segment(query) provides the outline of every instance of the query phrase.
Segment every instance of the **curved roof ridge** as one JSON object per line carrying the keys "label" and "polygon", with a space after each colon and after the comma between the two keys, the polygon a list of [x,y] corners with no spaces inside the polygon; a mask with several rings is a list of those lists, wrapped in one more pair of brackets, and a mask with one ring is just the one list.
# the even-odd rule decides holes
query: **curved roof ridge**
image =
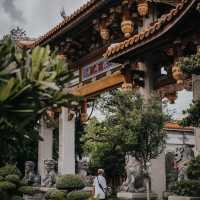
{"label": "curved roof ridge", "polygon": [[104,57],[106,57],[108,58],[116,55],[117,54],[121,53],[126,50],[129,48],[127,47],[132,47],[139,44],[141,42],[146,40],[144,39],[148,39],[155,35],[156,33],[160,33],[161,28],[165,27],[171,23],[173,19],[175,21],[181,14],[182,13],[193,5],[196,1],[197,0],[182,0],[182,2],[178,4],[177,5],[173,10],[172,8],[168,14],[166,14],[162,15],[157,21],[157,22],[149,26],[145,29],[140,32],[121,42],[115,44],[111,44],[110,48],[109,46],[108,48],[104,55]]}
{"label": "curved roof ridge", "polygon": [[[59,23],[43,35],[36,39],[34,43],[30,44],[22,43],[18,42],[18,46],[22,48],[33,48],[38,45],[42,44],[48,40],[52,36],[62,30],[62,28],[63,28],[70,24],[75,19],[81,15],[81,14],[86,12],[87,10],[93,6],[97,7],[99,6],[94,6],[98,3],[101,3],[99,4],[109,1],[107,0],[88,0],[88,1],[81,6],[81,7],[74,11],[71,15],[67,16]],[[158,2],[162,2],[159,0],[158,0]],[[147,0],[149,1],[151,0]]]}
{"label": "curved roof ridge", "polygon": [[[41,44],[47,40],[51,36],[58,33],[59,31],[67,25],[71,23],[74,19],[78,17],[83,13],[87,11],[87,10],[93,6],[94,6],[99,2],[101,2],[98,0],[90,0],[84,4],[79,8],[76,10],[70,15],[65,17],[65,19],[64,19],[49,31],[43,35],[38,38],[35,42],[30,45],[28,44],[22,44],[18,43],[19,46],[23,48],[32,48],[36,47],[36,46]],[[102,3],[105,1],[106,0],[103,0]]]}

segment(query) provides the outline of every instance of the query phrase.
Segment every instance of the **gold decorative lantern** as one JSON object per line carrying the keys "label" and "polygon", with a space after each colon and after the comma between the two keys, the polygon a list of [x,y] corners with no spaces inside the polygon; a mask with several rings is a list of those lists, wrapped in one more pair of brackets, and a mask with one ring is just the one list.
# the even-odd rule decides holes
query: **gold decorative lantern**
{"label": "gold decorative lantern", "polygon": [[101,27],[100,30],[100,35],[102,39],[107,41],[108,40],[110,39],[110,34],[108,28],[104,27],[106,28]]}
{"label": "gold decorative lantern", "polygon": [[140,0],[138,3],[137,9],[139,14],[139,15],[143,17],[147,15],[149,11],[149,6],[147,0]]}
{"label": "gold decorative lantern", "polygon": [[129,92],[133,90],[133,85],[130,83],[123,83],[122,86],[122,90],[125,92]]}
{"label": "gold decorative lantern", "polygon": [[88,121],[88,117],[87,113],[81,113],[81,122],[83,122],[83,123]]}
{"label": "gold decorative lantern", "polygon": [[179,65],[179,62],[175,62],[175,63],[172,68],[172,74],[173,78],[177,81],[177,84],[183,84],[184,76],[184,75]]}
{"label": "gold decorative lantern", "polygon": [[134,23],[130,20],[123,20],[121,24],[121,29],[124,34],[124,35],[126,38],[130,37],[134,30]]}

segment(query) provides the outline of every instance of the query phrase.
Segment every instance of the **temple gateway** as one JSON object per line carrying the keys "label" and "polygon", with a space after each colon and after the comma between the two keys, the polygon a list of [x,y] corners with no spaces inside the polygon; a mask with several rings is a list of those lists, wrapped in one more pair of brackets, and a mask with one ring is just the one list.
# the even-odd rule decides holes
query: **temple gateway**
{"label": "temple gateway", "polygon": [[[195,54],[200,48],[200,14],[197,9],[197,0],[118,0],[90,0],[71,15],[69,16],[63,16],[63,21],[48,32],[34,41],[29,42],[25,41],[21,41],[19,45],[24,48],[31,49],[39,45],[43,46],[48,44],[53,49],[57,49],[60,55],[70,66],[74,74],[74,79],[67,86],[67,90],[70,90],[73,94],[85,97],[82,106],[81,118],[83,121],[87,120],[87,102],[93,101],[98,94],[111,88],[120,87],[126,91],[136,88],[140,91],[145,98],[154,90],[163,98],[168,98],[170,102],[175,102],[177,95],[177,91],[185,89],[190,91],[194,89],[194,95],[198,95],[198,81],[183,75],[178,64],[180,57]],[[70,114],[70,110],[66,108],[62,108],[59,112],[59,153],[58,170],[60,174],[71,173],[75,173],[74,130],[74,118]],[[43,176],[43,164],[44,160],[52,158],[52,129],[45,124],[45,120],[42,119],[40,134],[45,140],[39,144],[39,157],[38,162],[40,173]],[[160,195],[166,190],[165,179],[164,154],[152,162],[152,189]],[[200,142],[198,137],[200,131],[196,128],[196,151],[200,150]]]}

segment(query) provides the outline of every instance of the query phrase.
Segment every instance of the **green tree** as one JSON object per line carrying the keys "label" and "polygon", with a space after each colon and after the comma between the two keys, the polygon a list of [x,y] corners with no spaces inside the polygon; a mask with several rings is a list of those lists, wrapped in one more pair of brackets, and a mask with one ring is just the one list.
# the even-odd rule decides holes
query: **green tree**
{"label": "green tree", "polygon": [[[188,76],[190,76],[194,74],[196,75],[200,75],[200,52],[199,50],[196,54],[181,58],[179,64],[182,71]],[[189,126],[200,127],[200,100],[195,100],[197,101],[193,101],[193,102],[187,110],[183,111],[183,115],[184,114],[187,116],[181,121],[181,125],[185,126]]]}
{"label": "green tree", "polygon": [[[71,102],[75,100],[74,96],[64,91],[65,83],[70,80],[72,76],[64,60],[60,59],[56,54],[51,52],[49,47],[37,47],[30,52],[18,48],[11,38],[7,36],[0,43],[0,151],[0,165],[10,161],[10,159],[20,161],[19,156],[22,158],[30,156],[33,151],[32,147],[35,148],[38,137],[37,123],[41,116],[50,108],[64,106],[70,106]],[[31,142],[33,146],[28,146]],[[26,156],[21,156],[24,152]]]}
{"label": "green tree", "polygon": [[153,97],[146,102],[138,95],[133,92],[126,93],[116,90],[110,95],[106,95],[100,100],[99,107],[105,115],[105,119],[100,122],[96,119],[91,120],[86,130],[86,135],[84,136],[85,144],[85,148],[91,156],[91,163],[95,163],[98,167],[102,167],[107,171],[107,175],[112,174],[114,178],[115,174],[114,174],[116,169],[121,169],[116,171],[116,173],[122,174],[124,167],[124,158],[127,152],[131,152],[137,159],[143,163],[144,168],[147,172],[147,164],[150,160],[155,158],[162,152],[165,142],[165,134],[163,130],[164,123],[167,117],[162,111],[162,105],[161,100]]}

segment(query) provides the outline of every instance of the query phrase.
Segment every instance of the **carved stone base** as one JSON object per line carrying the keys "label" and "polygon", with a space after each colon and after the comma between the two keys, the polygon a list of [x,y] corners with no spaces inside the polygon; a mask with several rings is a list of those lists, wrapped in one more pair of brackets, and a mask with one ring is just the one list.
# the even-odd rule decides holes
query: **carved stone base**
{"label": "carved stone base", "polygon": [[[136,193],[124,192],[121,192],[117,193],[117,198],[121,200],[146,200],[147,198],[147,194],[145,193]],[[155,200],[157,199],[157,195],[154,193],[150,193],[150,198],[151,200]]]}
{"label": "carved stone base", "polygon": [[200,200],[200,197],[191,197],[177,196],[170,196],[169,195],[168,200]]}

